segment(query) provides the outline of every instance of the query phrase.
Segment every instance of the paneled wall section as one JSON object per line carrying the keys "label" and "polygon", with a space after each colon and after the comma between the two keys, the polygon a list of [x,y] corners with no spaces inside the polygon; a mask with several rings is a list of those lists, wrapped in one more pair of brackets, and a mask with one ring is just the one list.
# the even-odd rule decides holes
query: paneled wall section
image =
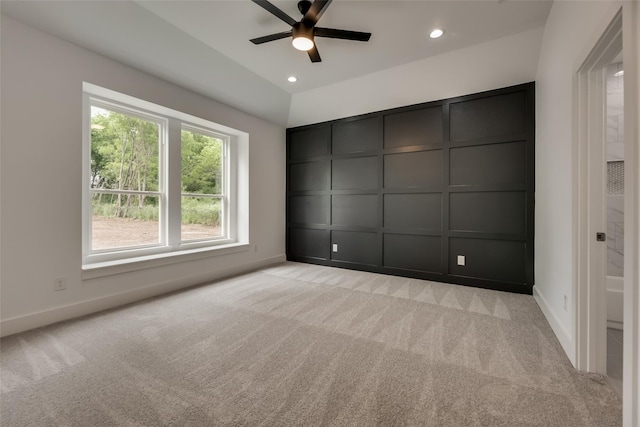
{"label": "paneled wall section", "polygon": [[488,92],[385,111],[287,130],[287,258],[291,260],[531,294],[533,282],[534,141],[534,82]]}

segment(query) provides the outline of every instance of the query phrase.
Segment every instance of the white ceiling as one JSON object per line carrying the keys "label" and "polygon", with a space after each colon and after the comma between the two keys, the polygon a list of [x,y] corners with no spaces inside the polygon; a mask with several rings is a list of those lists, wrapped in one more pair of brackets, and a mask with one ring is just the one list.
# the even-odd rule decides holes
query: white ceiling
{"label": "white ceiling", "polygon": [[[367,43],[317,37],[316,42],[323,62],[312,64],[306,53],[297,51],[291,46],[290,39],[284,39],[257,46],[248,41],[252,38],[289,30],[289,26],[260,7],[248,1],[231,1],[139,1],[140,5],[280,87],[292,93],[315,88],[481,42],[544,25],[549,11],[550,2],[532,1],[358,1],[334,0],[319,21],[318,26],[368,32],[373,34]],[[278,0],[271,2],[296,20],[301,18],[296,1]],[[446,28],[446,36],[438,40],[429,40],[428,33],[435,27]],[[294,85],[287,82],[288,75],[296,75],[300,80]]]}
{"label": "white ceiling", "polygon": [[[5,1],[1,3],[2,12],[18,20],[117,60],[249,112],[279,123],[286,123],[286,111],[274,111],[274,103],[286,104],[294,94],[527,30],[545,25],[552,1],[538,0],[405,1],[397,0],[334,0],[322,16],[318,26],[372,32],[371,39],[368,43],[321,38],[315,39],[323,62],[312,64],[306,53],[295,50],[287,38],[256,46],[249,39],[290,29],[288,25],[249,0],[184,1],[176,0],[150,1]],[[272,0],[275,5],[297,20],[301,17],[295,0]],[[446,33],[440,40],[430,40],[427,34],[435,27],[445,28]],[[286,81],[291,74],[299,78],[294,85]],[[221,88],[220,79],[227,83]]]}

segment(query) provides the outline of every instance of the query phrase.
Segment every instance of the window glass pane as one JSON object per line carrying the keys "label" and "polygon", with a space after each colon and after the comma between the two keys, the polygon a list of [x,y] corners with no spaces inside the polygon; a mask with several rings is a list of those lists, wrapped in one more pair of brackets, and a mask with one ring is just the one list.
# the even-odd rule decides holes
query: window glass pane
{"label": "window glass pane", "polygon": [[223,141],[217,138],[186,130],[182,130],[181,145],[182,187],[182,193],[203,194],[222,194],[223,184],[222,180],[223,172]]}
{"label": "window glass pane", "polygon": [[213,198],[209,197],[194,197],[186,196],[182,198],[182,216],[181,235],[182,241],[219,238],[224,237],[222,230],[222,199],[217,197]]}
{"label": "window glass pane", "polygon": [[132,116],[92,106],[91,111],[91,188],[122,190],[157,191],[159,187],[159,127],[156,123]]}
{"label": "window glass pane", "polygon": [[156,244],[160,242],[159,223],[159,214],[158,197],[126,194],[100,193],[93,192],[92,197],[92,250],[99,250],[152,244]]}

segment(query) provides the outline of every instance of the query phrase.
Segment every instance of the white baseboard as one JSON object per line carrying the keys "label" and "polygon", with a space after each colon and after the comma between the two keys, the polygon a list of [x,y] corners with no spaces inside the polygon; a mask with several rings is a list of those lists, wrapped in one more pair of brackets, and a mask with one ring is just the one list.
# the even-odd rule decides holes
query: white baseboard
{"label": "white baseboard", "polygon": [[575,351],[575,347],[571,335],[566,330],[555,314],[551,309],[544,296],[539,292],[535,286],[533,288],[533,296],[559,341],[563,349],[574,367],[576,366]]}
{"label": "white baseboard", "polygon": [[286,256],[283,254],[243,265],[220,270],[202,277],[194,278],[184,281],[175,281],[167,283],[162,283],[117,294],[42,311],[0,321],[0,336],[6,336],[59,322],[113,308],[170,292],[195,286],[212,281],[219,280],[227,277],[249,272],[286,261]]}

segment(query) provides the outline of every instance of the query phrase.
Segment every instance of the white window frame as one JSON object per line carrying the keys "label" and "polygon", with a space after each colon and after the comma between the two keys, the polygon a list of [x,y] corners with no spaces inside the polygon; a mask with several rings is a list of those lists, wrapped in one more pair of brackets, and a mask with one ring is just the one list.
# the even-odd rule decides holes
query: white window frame
{"label": "white window frame", "polygon": [[[83,274],[88,271],[93,272],[89,277],[96,277],[192,259],[212,255],[216,255],[248,249],[248,134],[213,122],[88,83],[83,82],[83,115],[82,246],[82,262]],[[159,243],[111,249],[92,250],[92,213],[91,194],[96,191],[90,186],[91,162],[91,106],[119,112],[159,124],[159,176],[158,191],[142,192],[159,198]],[[181,202],[183,194],[181,190],[181,133],[182,129],[222,139],[223,143],[223,168],[222,189],[223,207],[221,228],[223,236],[216,238],[181,241]],[[118,193],[118,190],[108,190],[109,193]],[[194,194],[183,193],[188,197]]]}

